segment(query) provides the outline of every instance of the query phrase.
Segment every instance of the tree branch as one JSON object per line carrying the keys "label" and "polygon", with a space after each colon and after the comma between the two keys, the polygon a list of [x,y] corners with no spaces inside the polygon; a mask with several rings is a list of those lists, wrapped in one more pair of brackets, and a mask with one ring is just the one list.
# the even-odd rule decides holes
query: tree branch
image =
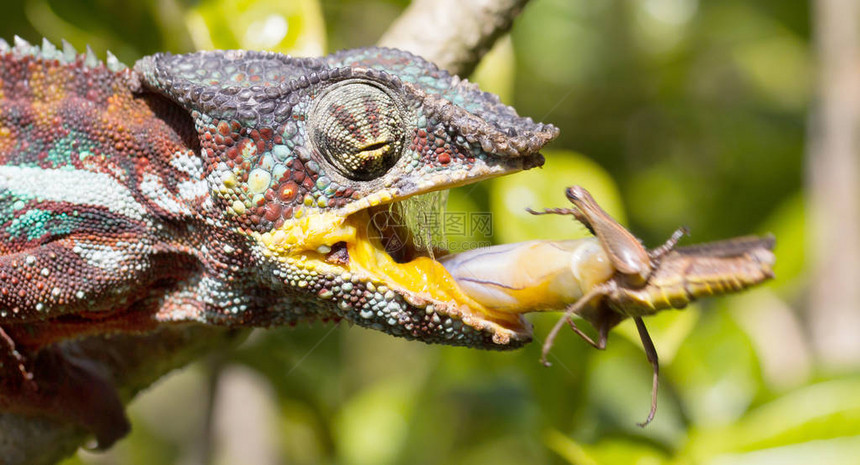
{"label": "tree branch", "polygon": [[387,31],[379,41],[379,45],[398,48],[412,52],[425,58],[455,74],[469,76],[485,53],[490,50],[497,38],[510,30],[514,19],[522,10],[528,0],[414,0],[410,6]]}
{"label": "tree branch", "polygon": [[[205,354],[215,350],[230,347],[241,340],[246,331],[229,330],[224,328],[196,325],[192,326],[164,327],[154,332],[140,335],[129,334],[95,337],[63,343],[65,351],[73,353],[93,366],[118,388],[121,400],[126,404],[139,392],[170,371],[183,366]],[[7,465],[20,464],[35,465],[52,464],[71,454],[86,441],[89,433],[79,426],[53,419],[32,417],[10,413],[0,413],[0,462]]]}
{"label": "tree branch", "polygon": [[831,368],[855,366],[860,359],[860,340],[857,336],[857,329],[860,325],[860,286],[860,175],[860,78],[860,3],[837,0],[819,0],[814,3],[814,32],[819,61],[817,89],[817,108],[810,121],[807,167],[809,187],[809,221],[812,279],[808,317],[811,325],[813,342],[820,359]]}

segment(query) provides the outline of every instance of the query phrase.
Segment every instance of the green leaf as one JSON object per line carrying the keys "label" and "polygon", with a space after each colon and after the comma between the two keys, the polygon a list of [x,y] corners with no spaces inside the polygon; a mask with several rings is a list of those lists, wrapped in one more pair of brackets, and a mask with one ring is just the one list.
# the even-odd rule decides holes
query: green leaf
{"label": "green leaf", "polygon": [[555,430],[550,428],[545,435],[545,444],[571,464],[578,465],[619,464],[656,465],[667,463],[667,457],[663,452],[646,443],[622,439],[613,439],[605,440],[593,445],[579,443]]}
{"label": "green leaf", "polygon": [[274,0],[253,1],[247,0],[202,0],[186,12],[186,21],[195,45],[199,49],[247,49],[258,50],[263,49],[306,56],[318,56],[325,53],[325,28],[321,8],[317,0],[278,1]]}
{"label": "green leaf", "polygon": [[802,283],[807,277],[806,256],[808,252],[806,248],[806,199],[801,191],[796,194],[786,198],[764,222],[759,229],[763,233],[772,233],[777,239],[775,250],[777,261],[775,267],[777,278],[769,285],[783,295],[791,299],[799,297],[799,293],[804,292],[805,287]]}
{"label": "green leaf", "polygon": [[819,440],[743,453],[724,454],[716,456],[705,462],[710,465],[753,465],[768,464],[791,465],[823,464],[832,465],[853,465],[857,463],[857,457],[860,457],[860,436],[852,436],[825,440]]}
{"label": "green leaf", "polygon": [[598,465],[599,462],[596,459],[585,447],[554,429],[551,429],[546,432],[545,442],[547,446],[565,459],[568,463],[578,465]]}
{"label": "green leaf", "polygon": [[[780,397],[751,411],[734,423],[721,428],[693,430],[686,455],[698,462],[721,454],[745,452],[796,444],[810,444],[815,441],[851,436],[855,436],[860,427],[860,379],[854,376],[849,378],[826,381],[801,388]],[[852,441],[850,449],[857,450],[858,444]],[[831,463],[825,460],[815,460],[816,463]]]}
{"label": "green leaf", "polygon": [[409,422],[416,398],[418,385],[413,379],[405,378],[383,380],[353,397],[347,402],[334,420],[335,433],[343,462],[347,464],[381,464],[394,463],[408,436]]}
{"label": "green leaf", "polygon": [[681,346],[672,364],[664,371],[673,382],[692,422],[699,425],[712,425],[727,424],[737,420],[745,413],[758,393],[762,383],[758,361],[753,347],[748,337],[732,318],[729,312],[713,309],[703,312],[696,327]]}
{"label": "green leaf", "polygon": [[662,389],[658,389],[658,411],[653,421],[645,428],[638,427],[637,423],[645,420],[650,409],[653,374],[651,365],[639,347],[642,342],[631,343],[611,337],[605,351],[594,354],[589,361],[588,395],[586,401],[589,414],[577,432],[596,441],[620,433],[670,447],[683,441],[685,434],[678,403],[664,370],[662,374]]}

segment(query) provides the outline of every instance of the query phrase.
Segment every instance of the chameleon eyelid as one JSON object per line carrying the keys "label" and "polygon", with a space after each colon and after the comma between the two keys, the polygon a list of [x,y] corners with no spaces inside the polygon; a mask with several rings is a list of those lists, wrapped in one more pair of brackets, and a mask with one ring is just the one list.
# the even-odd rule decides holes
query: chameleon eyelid
{"label": "chameleon eyelid", "polygon": [[384,175],[397,163],[403,151],[406,119],[399,99],[374,82],[363,79],[351,79],[337,84],[316,98],[309,117],[311,140],[327,162],[348,179],[355,181],[371,181]]}

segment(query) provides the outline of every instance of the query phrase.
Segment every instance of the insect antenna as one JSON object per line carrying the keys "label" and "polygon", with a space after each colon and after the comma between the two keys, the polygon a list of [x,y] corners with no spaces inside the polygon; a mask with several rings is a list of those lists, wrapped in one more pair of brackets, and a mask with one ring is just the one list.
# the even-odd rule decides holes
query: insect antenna
{"label": "insect antenna", "polygon": [[571,215],[576,216],[580,214],[577,209],[571,208],[546,208],[542,211],[538,211],[534,210],[529,207],[525,207],[527,212],[533,215],[545,215],[549,214],[566,215]]}
{"label": "insect antenna", "polygon": [[592,235],[596,235],[594,230],[591,224],[582,212],[576,208],[546,208],[542,211],[536,211],[527,206],[526,211],[533,215],[545,215],[549,214],[564,215],[571,215],[578,221],[585,226]]}

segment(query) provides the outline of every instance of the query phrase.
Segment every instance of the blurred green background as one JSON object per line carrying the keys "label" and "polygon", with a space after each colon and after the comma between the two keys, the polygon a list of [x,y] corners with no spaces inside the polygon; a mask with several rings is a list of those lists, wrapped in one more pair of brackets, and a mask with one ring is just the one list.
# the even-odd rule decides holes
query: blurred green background
{"label": "blurred green background", "polygon": [[[635,426],[648,412],[651,371],[630,321],[613,331],[607,351],[599,352],[565,332],[553,348],[551,369],[539,365],[539,343],[508,354],[423,345],[342,323],[254,332],[237,350],[225,351],[162,380],[132,403],[133,433],[106,454],[81,453],[64,464],[396,464],[472,464],[855,463],[860,454],[860,377],[857,370],[825,371],[817,363],[801,309],[809,277],[805,272],[803,160],[814,73],[810,34],[810,5],[802,1],[752,0],[534,0],[471,78],[525,114],[561,127],[561,137],[546,151],[547,167],[453,191],[448,211],[493,213],[494,242],[573,237],[585,233],[567,218],[529,217],[523,207],[564,206],[563,186],[582,184],[650,246],[661,243],[679,224],[691,227],[693,242],[768,231],[778,236],[777,280],[749,293],[700,303],[682,312],[665,312],[647,321],[663,362],[657,419],[645,430]],[[127,64],[154,51],[184,52],[207,48],[254,48],[308,55],[373,44],[409,3],[404,0],[199,0],[6,0],[0,18],[0,37],[19,35],[31,41],[66,39],[79,48],[89,43],[101,57],[108,48]],[[534,315],[536,341],[544,337],[558,315]],[[453,241],[487,241],[487,237],[449,237]]]}

